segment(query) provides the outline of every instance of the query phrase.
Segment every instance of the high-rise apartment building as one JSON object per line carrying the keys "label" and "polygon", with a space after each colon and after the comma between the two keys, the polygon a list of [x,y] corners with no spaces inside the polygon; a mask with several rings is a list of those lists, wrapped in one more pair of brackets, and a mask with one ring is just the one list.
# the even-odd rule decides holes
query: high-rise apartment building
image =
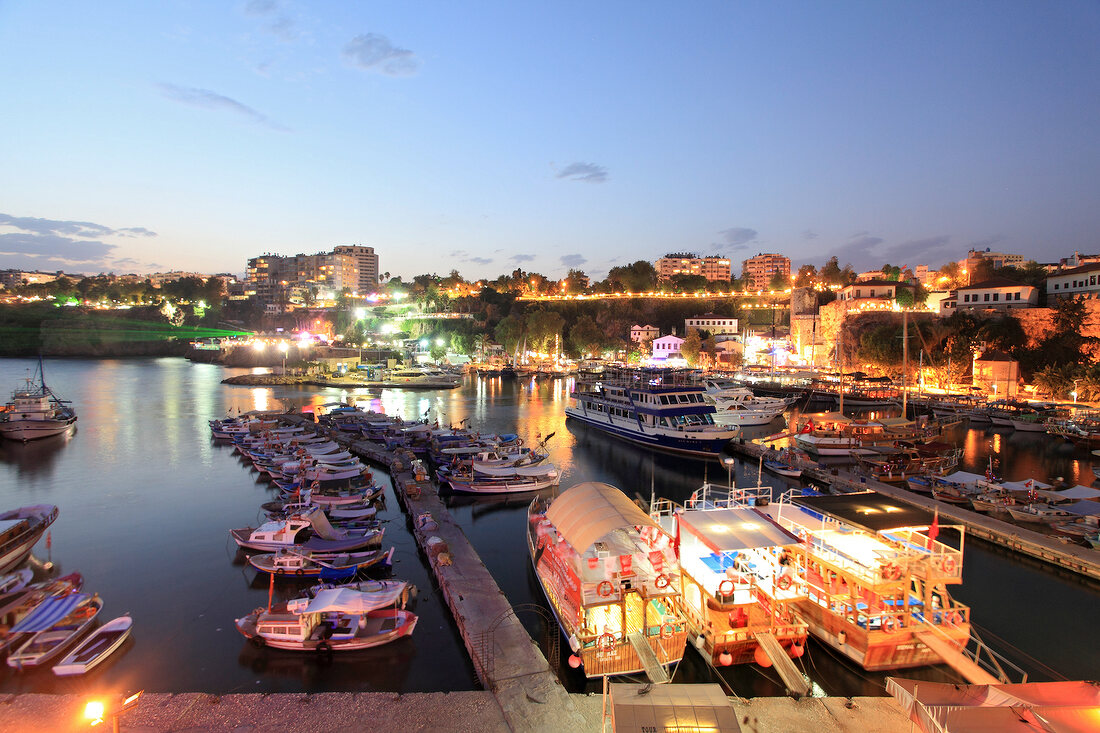
{"label": "high-rise apartment building", "polygon": [[360,292],[361,277],[356,257],[351,254],[333,252],[308,255],[283,256],[267,254],[248,260],[245,293],[256,296],[264,304],[277,303],[287,304],[306,301],[307,297],[323,299],[333,298],[346,288],[353,293]]}
{"label": "high-rise apartment building", "polygon": [[789,281],[790,275],[790,259],[782,255],[773,253],[762,253],[743,261],[742,279],[750,289],[761,290],[768,290],[769,283],[776,274],[780,274]]}
{"label": "high-rise apartment building", "polygon": [[730,278],[730,260],[716,255],[701,257],[691,253],[671,253],[659,259],[655,265],[659,278],[663,280],[667,280],[675,275],[702,275],[709,281],[723,280],[728,282]]}
{"label": "high-rise apartment building", "polygon": [[379,259],[373,247],[357,245],[345,245],[335,247],[334,254],[348,255],[354,259],[358,269],[358,285],[352,289],[361,294],[368,293],[377,285],[379,274]]}

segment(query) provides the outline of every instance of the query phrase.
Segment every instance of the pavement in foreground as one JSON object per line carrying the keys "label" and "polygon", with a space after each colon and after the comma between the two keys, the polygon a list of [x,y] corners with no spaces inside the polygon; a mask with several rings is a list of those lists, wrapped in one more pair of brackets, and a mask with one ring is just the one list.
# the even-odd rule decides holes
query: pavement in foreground
{"label": "pavement in foreground", "polygon": [[[170,732],[255,733],[326,733],[340,731],[446,731],[479,733],[511,730],[494,696],[487,692],[472,692],[391,694],[381,693],[261,694],[212,695],[200,693],[146,695],[120,719],[121,730],[136,733]],[[743,732],[778,733],[801,731],[856,733],[887,733],[909,731],[910,722],[892,698],[804,698],[800,700],[778,698],[730,699]],[[82,717],[87,696],[25,694],[0,696],[0,730],[25,733],[111,730],[110,723],[92,728]],[[599,732],[602,703],[600,695],[572,695],[573,702],[587,723],[585,731]]]}

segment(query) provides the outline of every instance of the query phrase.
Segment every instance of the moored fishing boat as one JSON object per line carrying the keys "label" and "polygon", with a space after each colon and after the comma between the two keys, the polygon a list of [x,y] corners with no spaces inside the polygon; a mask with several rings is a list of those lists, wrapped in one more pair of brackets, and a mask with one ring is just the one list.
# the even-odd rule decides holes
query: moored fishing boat
{"label": "moored fishing boat", "polygon": [[582,666],[588,678],[645,672],[653,680],[668,681],[666,667],[679,661],[684,654],[687,629],[680,594],[680,572],[671,537],[650,517],[616,488],[603,483],[584,483],[571,487],[551,502],[536,498],[528,508],[527,545],[538,580],[573,652],[571,666]]}
{"label": "moored fishing boat", "polygon": [[230,535],[242,549],[272,552],[281,548],[296,547],[306,551],[339,552],[355,551],[381,543],[383,530],[375,528],[343,531],[332,526],[318,508],[299,515],[283,520],[269,521],[256,528],[243,528],[230,530]]}
{"label": "moored fishing boat", "polygon": [[255,644],[278,649],[327,653],[365,649],[382,645],[412,634],[417,621],[417,615],[403,609],[383,607],[395,601],[371,594],[342,588],[319,591],[314,598],[298,598],[270,608],[259,608],[234,622],[238,631]]}
{"label": "moored fishing boat", "polygon": [[23,441],[27,441],[71,432],[75,427],[77,420],[75,411],[68,402],[59,398],[45,383],[41,357],[35,375],[27,378],[24,387],[13,391],[11,399],[0,413],[0,438]]}
{"label": "moored fishing boat", "polygon": [[714,424],[715,407],[705,401],[703,387],[693,373],[669,369],[606,369],[598,373],[578,373],[570,404],[565,407],[565,415],[621,439],[657,450],[709,458],[717,457],[728,443],[740,433],[735,427]]}
{"label": "moored fishing boat", "polygon": [[51,597],[38,606],[35,610],[10,630],[13,635],[30,634],[29,638],[9,654],[7,661],[8,666],[18,670],[44,665],[53,660],[79,639],[90,628],[103,605],[102,600],[96,595],[74,593],[69,595]]}
{"label": "moored fishing boat", "polygon": [[0,513],[0,573],[6,572],[19,565],[30,553],[34,545],[57,518],[59,511],[57,507],[52,505],[33,505]]}
{"label": "moored fishing boat", "polygon": [[275,552],[250,556],[248,561],[257,571],[293,579],[346,579],[371,568],[387,568],[391,566],[395,547],[388,550],[337,553],[329,552],[313,552],[291,548],[280,548]]}
{"label": "moored fishing boat", "polygon": [[804,652],[809,627],[794,612],[793,603],[806,598],[807,586],[801,574],[805,564],[798,538],[755,508],[731,504],[728,493],[706,485],[681,508],[666,500],[658,500],[650,510],[667,534],[677,537],[685,609],[690,639],[714,667],[753,662],[769,667],[772,663],[767,652],[774,646],[761,646],[761,636],[771,636],[787,656],[800,657]]}
{"label": "moored fishing boat", "polygon": [[478,471],[470,470],[453,471],[440,469],[438,473],[441,481],[446,483],[454,493],[467,494],[497,494],[518,493],[536,491],[558,485],[560,481],[560,474],[552,464],[539,464],[534,466],[494,467],[483,467]]}
{"label": "moored fishing boat", "polygon": [[132,628],[132,618],[128,615],[124,615],[108,622],[91,633],[83,642],[52,668],[55,675],[64,676],[82,674],[95,667],[120,648],[129,636]]}

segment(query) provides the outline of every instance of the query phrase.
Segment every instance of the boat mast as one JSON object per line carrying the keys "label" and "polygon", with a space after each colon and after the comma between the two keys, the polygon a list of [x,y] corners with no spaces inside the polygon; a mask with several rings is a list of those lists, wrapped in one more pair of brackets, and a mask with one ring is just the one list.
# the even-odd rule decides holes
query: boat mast
{"label": "boat mast", "polygon": [[844,347],[843,328],[843,319],[840,324],[838,353],[839,379],[839,412],[843,416],[844,406],[844,360],[843,351]]}
{"label": "boat mast", "polygon": [[907,417],[907,403],[908,387],[907,383],[908,373],[908,339],[907,310],[903,309],[903,380],[903,409],[902,418]]}

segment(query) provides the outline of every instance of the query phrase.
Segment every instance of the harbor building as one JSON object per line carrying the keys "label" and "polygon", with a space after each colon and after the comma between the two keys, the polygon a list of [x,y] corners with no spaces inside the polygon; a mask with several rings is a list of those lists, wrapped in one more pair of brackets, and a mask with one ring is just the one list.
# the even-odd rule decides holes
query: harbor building
{"label": "harbor building", "polygon": [[994,278],[976,284],[960,288],[940,303],[940,314],[947,315],[959,311],[998,310],[1003,311],[1025,308],[1035,308],[1038,304],[1038,288],[1003,278]]}
{"label": "harbor building", "polygon": [[734,336],[738,334],[738,319],[725,316],[719,316],[712,313],[685,319],[685,334],[694,328],[700,331],[705,331],[714,336]]}
{"label": "harbor building", "polygon": [[742,276],[746,289],[767,290],[770,282],[777,273],[789,281],[790,277],[790,259],[780,254],[772,253],[760,253],[755,256],[743,261]]}
{"label": "harbor building", "polygon": [[660,334],[660,328],[650,325],[637,325],[631,326],[630,335],[631,342],[640,343],[657,338]]}
{"label": "harbor building", "polygon": [[246,294],[253,296],[266,306],[274,306],[281,311],[318,300],[331,300],[345,289],[353,293],[359,293],[360,273],[356,257],[350,254],[331,252],[306,255],[282,256],[268,253],[249,260],[247,265],[245,289]]}
{"label": "harbor building", "polygon": [[1087,294],[1095,298],[1100,291],[1100,284],[1097,279],[1100,274],[1100,263],[1090,263],[1049,275],[1046,280],[1046,293],[1048,297],[1072,297]]}

